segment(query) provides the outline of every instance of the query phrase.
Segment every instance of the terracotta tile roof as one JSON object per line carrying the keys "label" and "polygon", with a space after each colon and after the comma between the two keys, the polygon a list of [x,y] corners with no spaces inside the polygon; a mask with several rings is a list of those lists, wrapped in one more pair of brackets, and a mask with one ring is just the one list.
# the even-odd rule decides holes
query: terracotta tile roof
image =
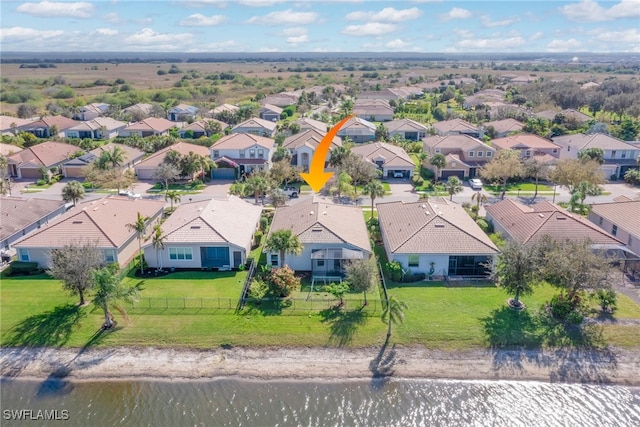
{"label": "terracotta tile roof", "polygon": [[52,200],[32,198],[23,199],[23,198],[7,196],[0,196],[0,240],[3,240],[30,225],[34,223],[65,205],[65,202],[60,200]]}
{"label": "terracotta tile roof", "polygon": [[554,149],[561,150],[560,146],[546,139],[534,134],[523,133],[519,133],[507,137],[494,139],[491,141],[492,145],[502,149],[526,149],[528,148],[536,150],[549,149]]}
{"label": "terracotta tile roof", "polygon": [[97,117],[97,118],[87,121],[80,122],[76,125],[65,130],[90,130],[92,131],[101,129],[104,126],[108,130],[113,130],[126,127],[127,123],[120,121],[107,117]]}
{"label": "terracotta tile roof", "polygon": [[22,148],[17,146],[3,143],[0,143],[0,155],[7,157],[17,153],[22,150]]}
{"label": "terracotta tile roof", "polygon": [[458,131],[479,131],[478,127],[461,119],[454,119],[445,121],[437,122],[432,125],[435,129],[442,133]]}
{"label": "terracotta tile roof", "polygon": [[209,148],[204,146],[183,142],[179,142],[154,153],[137,164],[135,168],[155,168],[163,162],[167,152],[172,151],[177,152],[183,156],[189,154],[190,151],[200,155],[208,157],[210,156]]}
{"label": "terracotta tile roof", "polygon": [[429,200],[410,203],[398,202],[381,203],[377,205],[379,221],[387,249],[391,252],[416,254],[427,253],[450,254],[498,254],[498,249],[461,206],[444,201],[440,202]]}
{"label": "terracotta tile roof", "polygon": [[139,103],[132,105],[123,109],[122,112],[125,113],[130,113],[139,112],[145,114],[150,114],[153,108],[153,105],[145,103]]}
{"label": "terracotta tile roof", "polygon": [[604,150],[639,150],[640,148],[621,140],[611,136],[599,133],[590,135],[578,134],[565,135],[553,138],[553,140],[566,146],[570,146],[575,147],[577,151],[590,148],[600,148]]}
{"label": "terracotta tile roof", "polygon": [[66,213],[13,246],[18,247],[35,247],[54,248],[73,243],[81,239],[88,240],[95,243],[99,248],[119,248],[137,234],[128,230],[126,225],[136,221],[138,211],[142,216],[153,217],[161,213],[164,208],[164,201],[159,200],[134,199],[123,197],[112,196],[106,198],[82,203],[71,209]]}
{"label": "terracotta tile roof", "polygon": [[595,244],[621,244],[619,240],[600,229],[578,214],[573,214],[548,201],[543,201],[531,206],[526,206],[510,199],[505,199],[497,203],[485,206],[488,219],[502,226],[513,239],[521,243],[537,242],[545,235],[550,235],[557,239],[589,239]]}
{"label": "terracotta tile roof", "polygon": [[521,131],[523,127],[522,123],[512,118],[502,120],[492,121],[484,123],[483,127],[486,129],[491,125],[497,133],[513,132],[517,132]]}
{"label": "terracotta tile roof", "polygon": [[247,128],[264,128],[272,132],[276,129],[277,123],[265,120],[258,118],[251,118],[247,120],[236,125],[232,127],[232,132],[238,129]]}
{"label": "terracotta tile roof", "polygon": [[363,129],[369,132],[375,133],[376,128],[374,124],[368,121],[358,117],[353,117],[347,121],[340,129],[338,133],[341,134],[348,131],[357,130],[361,130]]}
{"label": "terracotta tile roof", "polygon": [[283,109],[277,106],[270,104],[267,103],[263,105],[262,109],[267,110],[268,110],[274,113],[281,114],[283,111]]}
{"label": "terracotta tile roof", "polygon": [[128,131],[148,131],[165,132],[172,128],[176,126],[176,122],[172,122],[164,118],[149,117],[139,122],[132,123],[123,130]]}
{"label": "terracotta tile roof", "polygon": [[399,166],[416,167],[413,161],[406,151],[400,147],[391,144],[379,142],[375,142],[373,143],[363,144],[355,146],[350,150],[354,153],[358,155],[374,165],[376,158],[384,158],[383,166]]}
{"label": "terracotta tile roof", "polygon": [[192,122],[193,123],[187,125],[181,129],[181,133],[186,131],[191,130],[195,132],[206,132],[206,126],[207,122],[214,122],[219,124],[222,131],[223,130],[230,126],[229,125],[219,120],[210,118],[205,118],[200,120]]}
{"label": "terracotta tile roof", "polygon": [[475,138],[468,135],[460,134],[455,134],[451,135],[442,136],[438,135],[423,138],[423,144],[426,150],[439,148],[443,150],[457,150],[466,151],[476,149],[476,147],[495,152],[496,149]]}
{"label": "terracotta tile roof", "polygon": [[140,158],[144,156],[145,152],[134,147],[125,144],[113,143],[109,143],[104,145],[90,151],[93,155],[100,156],[102,152],[107,151],[113,151],[114,147],[118,147],[122,149],[125,154],[124,163],[128,163]]}
{"label": "terracotta tile roof", "polygon": [[411,132],[415,131],[420,132],[428,132],[429,128],[425,125],[417,122],[413,120],[405,118],[406,119],[392,120],[394,121],[384,122],[383,125],[391,132],[407,131]]}
{"label": "terracotta tile roof", "polygon": [[289,206],[281,207],[276,210],[269,233],[282,229],[291,229],[300,239],[303,244],[322,243],[349,244],[371,253],[370,243],[365,221],[361,209],[351,206],[337,205],[327,201],[316,201],[308,199]]}
{"label": "terracotta tile roof", "polygon": [[226,104],[226,103],[216,107],[212,110],[210,111],[214,114],[219,114],[223,112],[224,111],[229,111],[233,113],[234,113],[239,110],[239,107],[231,104]]}
{"label": "terracotta tile roof", "polygon": [[36,121],[30,122],[19,127],[20,130],[28,131],[43,128],[50,128],[56,126],[59,132],[65,130],[78,124],[79,122],[63,116],[48,116]]}
{"label": "terracotta tile roof", "polygon": [[253,234],[260,220],[262,207],[245,201],[235,196],[229,196],[224,199],[215,199],[181,204],[162,225],[163,233],[166,239],[164,243],[229,243],[241,247],[245,247],[251,242]]}
{"label": "terracotta tile roof", "polygon": [[316,120],[305,117],[303,117],[295,121],[295,123],[299,124],[302,131],[303,130],[314,129],[320,132],[325,133],[327,132],[327,127],[326,123]]}
{"label": "terracotta tile roof", "polygon": [[[305,145],[309,145],[314,150],[326,134],[313,129],[310,129],[288,137],[283,141],[282,146],[288,149],[293,150],[297,149]],[[332,149],[342,145],[342,140],[340,137],[336,136],[332,141],[330,149]]]}
{"label": "terracotta tile roof", "polygon": [[12,130],[11,124],[15,124],[16,128],[33,122],[33,120],[20,118],[9,116],[4,115],[0,115],[0,130],[3,132]]}
{"label": "terracotta tile roof", "polygon": [[21,166],[25,166],[28,164],[34,167],[38,167],[43,166],[47,167],[55,165],[65,160],[72,154],[78,151],[81,151],[79,147],[72,145],[58,142],[48,141],[24,149],[8,157],[9,162]]}
{"label": "terracotta tile roof", "polygon": [[242,150],[257,145],[263,147],[268,150],[271,150],[275,144],[275,140],[271,138],[256,135],[247,133],[234,133],[224,136],[214,143],[210,148],[214,150],[226,149],[237,150]]}
{"label": "terracotta tile roof", "polygon": [[594,204],[592,206],[592,213],[604,218],[621,228],[636,236],[640,236],[640,200],[629,200],[610,203]]}

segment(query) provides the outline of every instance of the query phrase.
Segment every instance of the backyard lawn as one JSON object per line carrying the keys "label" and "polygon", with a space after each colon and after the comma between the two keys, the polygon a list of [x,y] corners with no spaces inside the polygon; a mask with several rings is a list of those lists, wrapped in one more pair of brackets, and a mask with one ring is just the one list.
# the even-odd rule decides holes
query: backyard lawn
{"label": "backyard lawn", "polygon": [[[519,192],[524,194],[533,193],[535,192],[535,183],[526,182],[522,182],[518,183],[507,183],[507,194],[516,194]],[[484,186],[485,190],[491,193],[498,194],[502,192],[502,185],[489,185],[485,184]],[[554,188],[544,184],[538,184],[538,193],[549,193],[553,194]]]}

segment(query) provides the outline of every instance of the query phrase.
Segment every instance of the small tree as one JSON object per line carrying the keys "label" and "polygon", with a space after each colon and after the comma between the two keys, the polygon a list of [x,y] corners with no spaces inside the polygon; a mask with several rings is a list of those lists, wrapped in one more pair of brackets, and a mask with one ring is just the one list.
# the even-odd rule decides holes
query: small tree
{"label": "small tree", "polygon": [[374,215],[374,200],[378,197],[383,197],[385,193],[385,189],[381,182],[377,180],[373,180],[367,184],[364,188],[364,193],[371,198],[371,219]]}
{"label": "small tree", "polygon": [[481,169],[480,173],[483,178],[493,181],[498,181],[502,186],[501,198],[504,199],[507,183],[509,179],[521,176],[523,172],[523,168],[520,159],[520,152],[516,150],[500,150],[495,158]]}
{"label": "small tree", "polygon": [[335,298],[339,300],[338,309],[344,305],[344,301],[343,297],[349,290],[349,286],[345,281],[340,283],[331,283],[323,288],[324,290],[330,294]]}
{"label": "small tree", "polygon": [[272,269],[269,276],[269,284],[271,292],[277,297],[286,297],[296,290],[300,288],[300,279],[295,276],[295,272],[289,267],[285,265],[283,267]]}
{"label": "small tree", "polygon": [[62,197],[65,202],[73,202],[73,206],[75,207],[78,200],[83,199],[85,195],[85,191],[83,186],[77,181],[71,181],[65,185],[62,190]]}
{"label": "small tree", "polygon": [[568,189],[570,193],[574,193],[574,188],[581,182],[587,182],[594,185],[600,185],[604,183],[604,178],[601,170],[600,165],[597,161],[591,160],[568,159],[558,161],[550,175],[550,179],[554,182]]}
{"label": "small tree", "polygon": [[493,275],[498,281],[500,286],[508,293],[514,295],[510,305],[516,308],[521,308],[522,304],[519,299],[521,295],[530,295],[533,291],[533,286],[538,283],[540,264],[539,254],[538,249],[532,246],[526,246],[520,243],[513,241],[508,241],[503,247],[497,261]]}
{"label": "small tree", "polygon": [[388,322],[387,341],[392,333],[392,323],[398,324],[402,324],[404,320],[404,310],[408,309],[407,304],[397,299],[395,296],[391,296],[382,314],[382,318],[383,322]]}
{"label": "small tree", "polygon": [[268,180],[263,176],[259,174],[253,173],[246,179],[245,186],[246,191],[254,195],[255,200],[255,204],[258,204],[258,199],[260,195],[267,193],[270,189],[270,185]]}
{"label": "small tree", "polygon": [[295,255],[301,254],[304,248],[297,235],[293,233],[291,229],[281,229],[271,233],[267,239],[264,246],[265,250],[272,252],[278,252],[280,256],[281,266],[285,266],[285,254],[287,253]]}
{"label": "small tree", "polygon": [[143,282],[140,282],[135,285],[129,287],[122,284],[122,277],[119,273],[116,263],[111,265],[92,271],[92,279],[94,284],[95,292],[93,303],[99,308],[103,310],[105,321],[103,328],[109,329],[116,325],[113,321],[113,316],[109,309],[111,306],[115,308],[127,319],[127,314],[125,310],[119,303],[123,301],[126,302],[132,302],[138,299],[140,290]]}
{"label": "small tree", "polygon": [[378,277],[378,270],[375,259],[376,258],[372,257],[370,259],[354,260],[345,265],[346,275],[346,280],[349,284],[351,289],[357,292],[363,292],[364,300],[364,305],[368,305],[366,293],[377,285]]}
{"label": "small tree", "polygon": [[175,190],[171,190],[173,191],[167,191],[165,195],[165,200],[169,200],[170,202],[170,209],[173,211],[174,202],[180,202],[181,198],[181,196],[179,192]]}
{"label": "small tree", "polygon": [[480,191],[473,193],[471,200],[475,200],[476,202],[476,207],[475,218],[473,218],[477,221],[479,214],[479,210],[481,205],[487,203],[488,199],[486,195]]}
{"label": "small tree", "polygon": [[539,182],[540,178],[546,178],[549,170],[549,164],[545,163],[538,158],[534,156],[526,160],[523,165],[525,174],[530,177],[534,178],[535,184],[535,191],[532,199],[533,201],[537,197],[538,189]]}
{"label": "small tree", "polygon": [[437,184],[437,183],[439,179],[440,172],[445,166],[446,168],[446,159],[444,155],[440,153],[436,154],[430,158],[429,163],[430,164],[435,167],[434,183]]}
{"label": "small tree", "polygon": [[175,165],[167,163],[162,163],[157,166],[154,172],[153,177],[159,180],[164,184],[165,192],[167,192],[169,188],[169,183],[179,178],[180,174],[180,171]]}
{"label": "small tree", "polygon": [[456,176],[449,176],[446,185],[447,192],[448,192],[450,196],[450,200],[452,200],[453,195],[463,191],[463,188],[462,183],[458,177]]}
{"label": "small tree", "polygon": [[137,217],[135,222],[126,224],[125,226],[128,230],[136,232],[138,240],[139,246],[139,252],[140,270],[141,274],[144,274],[143,260],[142,249],[142,241],[146,232],[148,225],[149,217],[143,216],[137,211]]}
{"label": "small tree", "polygon": [[61,248],[51,250],[50,255],[50,267],[48,274],[63,282],[63,288],[71,292],[72,295],[79,295],[79,305],[85,305],[84,294],[93,287],[92,272],[104,264],[104,258],[102,252],[98,250],[95,244],[87,242],[83,243],[79,242],[66,245]]}
{"label": "small tree", "polygon": [[152,239],[152,247],[156,250],[157,264],[159,266],[158,271],[162,271],[163,267],[162,266],[162,258],[161,253],[164,249],[164,242],[166,238],[163,234],[160,224],[156,224],[153,228],[153,232],[151,237]]}

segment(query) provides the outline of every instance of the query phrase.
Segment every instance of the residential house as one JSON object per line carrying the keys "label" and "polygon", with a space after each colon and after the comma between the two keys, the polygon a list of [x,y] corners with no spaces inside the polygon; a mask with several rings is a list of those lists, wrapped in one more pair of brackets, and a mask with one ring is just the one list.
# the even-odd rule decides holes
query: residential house
{"label": "residential house", "polygon": [[[440,170],[438,179],[446,180],[450,176],[456,176],[462,180],[468,177],[471,178],[478,176],[480,169],[495,156],[496,148],[489,146],[478,139],[465,134],[452,134],[444,136],[431,136],[423,139],[423,149],[431,158],[436,154],[443,154],[446,159],[446,167]],[[435,171],[435,168],[426,161],[425,166]]]}
{"label": "residential house", "polygon": [[283,109],[274,105],[268,104],[264,104],[262,108],[260,109],[259,113],[259,117],[264,120],[273,122],[277,122],[280,118],[283,111]]}
{"label": "residential house", "polygon": [[640,199],[634,199],[627,198],[624,200],[605,203],[591,204],[591,211],[588,216],[589,220],[624,243],[635,255],[640,256]]}
{"label": "residential house", "polygon": [[409,99],[419,97],[423,95],[423,91],[420,87],[416,87],[402,86],[404,87],[390,88],[386,88],[379,91],[366,91],[358,94],[358,99],[384,99],[388,101],[391,100]]}
{"label": "residential house", "polygon": [[564,116],[564,119],[574,121],[579,124],[583,124],[594,118],[590,116],[574,109],[566,109],[561,111],[555,110],[545,110],[540,112],[534,113],[535,118],[536,117],[545,119],[551,122],[554,121],[557,115],[561,115]]}
{"label": "residential house", "polygon": [[266,137],[272,137],[276,134],[277,123],[270,121],[265,120],[258,118],[251,118],[247,120],[236,125],[232,127],[231,132],[233,134],[242,133],[246,133]]}
{"label": "residential house", "polygon": [[507,119],[492,121],[484,123],[483,126],[485,133],[488,133],[489,128],[492,128],[496,138],[500,138],[508,136],[512,134],[521,132],[523,128],[523,124],[520,122],[512,118],[507,118]]}
{"label": "residential house", "polygon": [[156,250],[150,242],[144,248],[145,258],[149,266],[155,268],[214,268],[222,270],[236,269],[245,264],[252,248],[253,236],[259,225],[262,207],[245,201],[235,196],[228,196],[223,199],[213,199],[180,204],[167,220],[161,226],[165,249]]}
{"label": "residential house", "polygon": [[0,115],[0,131],[1,135],[14,135],[18,133],[20,127],[29,124],[35,120],[29,119],[23,119],[11,116],[4,115]]}
{"label": "residential house", "polygon": [[[323,277],[341,277],[345,273],[344,268],[346,263],[358,259],[368,259],[372,253],[366,223],[361,209],[354,206],[339,205],[324,201],[315,201],[309,198],[294,204],[276,209],[270,229],[269,234],[282,229],[289,229],[298,237],[304,248],[300,255],[285,254],[284,263],[297,271],[311,271],[314,278]],[[267,253],[267,263],[275,267],[283,266],[279,253]]]}
{"label": "residential house", "polygon": [[505,239],[517,241],[522,244],[534,243],[540,241],[546,234],[558,240],[590,240],[594,245],[618,247],[624,246],[622,241],[605,231],[599,228],[578,214],[571,213],[548,201],[542,201],[530,206],[524,205],[512,199],[505,199],[496,203],[485,206],[486,218],[493,226],[495,231],[501,234]]}
{"label": "residential house", "polygon": [[0,214],[1,218],[0,225],[0,247],[5,250],[9,250],[13,243],[41,227],[65,212],[65,202],[61,200],[53,200],[33,198],[23,198],[7,196],[0,196]]}
{"label": "residential house", "polygon": [[463,104],[463,108],[467,110],[483,105],[496,104],[503,104],[506,96],[506,91],[498,89],[485,89],[466,97]]}
{"label": "residential house", "polygon": [[110,143],[99,147],[73,159],[64,162],[62,167],[64,176],[68,178],[80,178],[86,176],[86,168],[98,159],[103,151],[112,151],[114,147],[118,147],[124,151],[125,155],[124,163],[120,166],[124,169],[132,167],[144,157],[145,152],[134,147],[124,144]]}
{"label": "residential house", "polygon": [[415,164],[411,158],[404,149],[398,146],[387,143],[379,142],[364,144],[353,147],[351,152],[361,157],[381,170],[383,178],[395,178],[397,173],[401,173],[403,178],[410,178],[413,174],[415,168]]}
{"label": "residential house", "polygon": [[17,153],[22,150],[22,148],[14,145],[2,143],[0,143],[0,155],[7,157]]}
{"label": "residential house", "polygon": [[561,147],[558,145],[546,139],[534,134],[523,133],[519,133],[510,136],[494,139],[491,142],[492,146],[500,150],[518,150],[523,160],[529,159],[536,155],[548,155],[559,159]]}
{"label": "residential house", "polygon": [[398,261],[405,269],[415,273],[424,273],[431,276],[444,277],[487,277],[499,251],[495,245],[461,206],[442,199],[438,200],[433,199],[407,203],[403,201],[377,204],[378,219],[385,250],[389,261]]}
{"label": "residential house", "polygon": [[239,111],[239,107],[235,105],[225,103],[221,105],[216,107],[208,112],[207,115],[210,117],[214,118],[219,114],[221,114],[225,112],[230,112],[228,113],[234,114]]}
{"label": "residential house", "polygon": [[300,131],[313,130],[319,131],[323,134],[327,132],[327,127],[326,123],[306,117],[302,117],[297,120],[293,123],[297,123],[300,127]]}
{"label": "residential house", "polygon": [[139,121],[151,116],[154,110],[154,106],[150,104],[144,103],[138,103],[122,109],[121,113],[130,120]]}
{"label": "residential house", "polygon": [[357,117],[352,117],[338,130],[337,135],[342,139],[343,143],[347,138],[354,143],[363,143],[375,140],[375,136],[376,126],[372,123],[364,119]]}
{"label": "residential house", "polygon": [[93,103],[83,106],[78,113],[75,118],[82,121],[88,121],[102,116],[106,114],[109,110],[110,104],[104,103]]}
{"label": "residential house", "polygon": [[48,116],[35,121],[22,125],[17,128],[18,132],[29,132],[39,138],[48,138],[58,136],[64,136],[64,131],[78,124],[78,122],[69,118],[62,116]]}
{"label": "residential house", "polygon": [[365,100],[367,99],[361,100],[360,99],[355,102],[353,109],[353,114],[357,117],[371,121],[390,121],[393,119],[394,109],[390,106],[388,101],[379,99]]}
{"label": "residential house", "polygon": [[197,107],[185,104],[179,104],[167,110],[167,119],[171,121],[177,122],[178,121],[183,122],[195,119],[199,111]]}
{"label": "residential house", "polygon": [[219,120],[210,118],[205,118],[184,126],[186,127],[181,128],[179,132],[180,138],[190,138],[195,139],[210,136],[210,133],[207,127],[209,123],[218,123],[222,133],[229,125]]}
{"label": "residential house", "polygon": [[148,156],[134,166],[134,170],[138,179],[145,180],[155,179],[154,176],[156,169],[159,165],[163,163],[166,155],[169,151],[173,151],[183,156],[185,156],[192,152],[202,156],[209,157],[209,148],[204,146],[183,142],[179,142],[160,150]]}
{"label": "residential house", "polygon": [[129,125],[120,131],[120,136],[126,137],[135,136],[145,137],[150,136],[156,136],[169,135],[170,129],[177,127],[177,123],[161,118],[150,117],[141,121],[133,123]]}
{"label": "residential house", "polygon": [[420,141],[429,134],[429,129],[427,126],[410,119],[404,118],[405,119],[393,120],[382,124],[388,131],[389,137],[392,138],[396,137],[407,140],[416,141]]}
{"label": "residential house", "polygon": [[600,166],[605,178],[614,177],[617,179],[623,178],[627,170],[638,168],[637,160],[640,155],[640,146],[629,143],[605,134],[596,133],[591,135],[579,134],[564,135],[552,138],[553,142],[561,147],[560,154],[560,159],[570,159],[578,158],[579,151],[594,148],[602,149],[604,154],[603,158],[605,162]]}
{"label": "residential house", "polygon": [[483,136],[483,130],[477,126],[458,118],[451,120],[443,121],[432,124],[432,126],[438,135],[442,136],[459,134],[471,136],[472,137],[481,139]]}
{"label": "residential house", "polygon": [[66,138],[111,139],[116,137],[127,127],[127,123],[123,122],[107,117],[99,117],[86,121],[77,123],[76,125],[65,130],[64,134]]}
{"label": "residential house", "polygon": [[28,179],[26,178],[38,179],[42,178],[42,174],[40,170],[43,167],[49,170],[60,167],[68,159],[75,153],[81,150],[76,146],[58,142],[48,141],[24,149],[12,155],[7,157],[8,168],[10,176],[20,179]]}
{"label": "residential house", "polygon": [[268,95],[264,98],[258,102],[262,105],[266,105],[268,104],[283,108],[287,106],[296,104],[298,100],[298,96],[288,93],[280,93],[278,94]]}
{"label": "residential house", "polygon": [[50,268],[50,251],[81,242],[94,243],[103,255],[105,264],[117,262],[121,267],[127,266],[139,249],[138,236],[136,232],[129,229],[126,224],[136,223],[138,213],[144,217],[149,217],[149,227],[160,220],[164,211],[164,200],[137,199],[125,197],[113,196],[106,198],[80,203],[62,215],[28,236],[14,244],[20,261],[37,262],[41,268]]}
{"label": "residential house", "polygon": [[219,167],[212,171],[214,178],[227,179],[233,179],[247,175],[255,170],[268,170],[271,165],[271,159],[275,150],[275,142],[273,139],[248,133],[232,133],[221,138],[210,147],[210,156]]}
{"label": "residential house", "polygon": [[[287,137],[282,143],[282,147],[287,149],[291,155],[292,161],[292,165],[300,166],[306,171],[308,170],[315,151],[317,147],[322,140],[326,133],[314,129],[310,129]],[[329,161],[331,149],[332,150],[342,145],[342,141],[340,137],[336,136],[332,141],[325,160],[325,164]]]}

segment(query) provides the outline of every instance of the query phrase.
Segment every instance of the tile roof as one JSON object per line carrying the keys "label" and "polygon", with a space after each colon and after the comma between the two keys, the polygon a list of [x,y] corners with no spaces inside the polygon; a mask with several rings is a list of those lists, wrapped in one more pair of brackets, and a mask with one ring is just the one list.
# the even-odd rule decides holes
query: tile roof
{"label": "tile roof", "polygon": [[151,131],[164,132],[176,126],[176,122],[170,121],[164,118],[149,117],[141,121],[133,123],[128,126],[123,130],[128,131]]}
{"label": "tile roof", "polygon": [[22,148],[14,145],[2,143],[0,143],[0,155],[7,157],[17,153],[22,150]]}
{"label": "tile roof", "polygon": [[467,151],[478,147],[495,152],[497,150],[476,138],[463,134],[442,135],[438,135],[430,136],[422,139],[425,150],[432,148],[439,148],[443,149]]}
{"label": "tile roof", "polygon": [[145,103],[139,103],[132,105],[123,109],[122,112],[126,113],[130,113],[139,112],[146,114],[150,114],[153,108],[153,105]]}
{"label": "tile roof", "polygon": [[0,196],[0,240],[3,240],[37,221],[66,204],[61,200],[52,200],[33,198],[25,198],[6,196]]}
{"label": "tile roof", "polygon": [[305,117],[302,117],[294,122],[300,125],[301,130],[314,129],[321,132],[326,133],[327,131],[327,127],[326,123],[316,120]]}
{"label": "tile roof", "polygon": [[228,111],[234,113],[239,110],[239,107],[231,104],[226,104],[226,103],[216,107],[212,110],[210,111],[214,114],[219,114],[223,112],[224,111]]}
{"label": "tile roof", "polygon": [[597,133],[592,135],[578,134],[565,135],[553,138],[553,140],[566,146],[572,146],[579,150],[591,148],[600,148],[604,150],[639,150],[640,148],[614,137],[605,134]]}
{"label": "tile roof", "polygon": [[404,118],[405,119],[394,120],[382,123],[390,132],[407,131],[411,132],[416,131],[428,132],[429,128],[425,125],[410,119]]}
{"label": "tile roof", "polygon": [[375,133],[376,127],[373,123],[358,117],[353,117],[347,121],[340,129],[338,133],[340,134],[347,131],[360,130],[364,130],[369,131]]}
{"label": "tile roof", "polygon": [[478,127],[472,124],[461,119],[457,118],[452,120],[443,121],[432,124],[433,127],[440,132],[447,133],[445,132],[460,131],[479,131]]}
{"label": "tile roof", "polygon": [[183,114],[195,114],[199,111],[197,107],[185,104],[178,104],[168,110],[168,113]]}
{"label": "tile roof", "polygon": [[0,115],[0,131],[9,131],[12,129],[11,125],[15,123],[16,128],[33,122],[33,120],[28,119],[24,119],[11,116],[4,115]]}
{"label": "tile roof", "polygon": [[371,253],[371,247],[364,217],[360,208],[334,204],[328,201],[306,199],[290,206],[281,207],[276,210],[269,233],[282,229],[291,229],[300,239],[303,244],[324,243],[349,244]]}
{"label": "tile roof", "polygon": [[438,202],[429,200],[409,203],[399,202],[380,203],[377,204],[379,222],[387,249],[394,253],[427,254],[495,254],[499,252],[495,245],[466,212],[461,206],[444,201]]}
{"label": "tile roof", "polygon": [[271,104],[265,103],[262,108],[263,110],[267,110],[275,113],[280,114],[283,112],[283,109],[277,106]]}
{"label": "tile roof", "polygon": [[372,142],[374,143],[363,144],[352,147],[351,151],[375,165],[375,159],[382,157],[384,160],[383,166],[404,166],[415,167],[414,162],[404,149],[401,148],[392,144],[380,142]]}
{"label": "tile roof", "polygon": [[65,130],[90,130],[92,131],[101,129],[104,126],[108,130],[113,130],[126,127],[127,123],[113,119],[108,117],[98,117],[91,120],[80,122],[76,125]]}
{"label": "tile roof", "polygon": [[626,201],[620,201],[608,203],[595,204],[591,205],[592,213],[600,216],[608,220],[619,227],[624,229],[630,233],[640,237],[640,200],[634,200],[630,199]]}
{"label": "tile roof", "polygon": [[262,207],[245,201],[235,196],[230,195],[224,199],[214,199],[180,204],[172,214],[162,225],[163,233],[166,239],[164,243],[229,243],[241,247],[245,247],[252,241],[252,237],[260,220]]}
{"label": "tile roof", "polygon": [[251,118],[247,120],[236,125],[232,127],[232,132],[238,129],[247,128],[264,128],[272,132],[276,129],[277,123],[258,118]]}
{"label": "tile roof", "polygon": [[206,126],[207,122],[214,122],[219,124],[222,131],[223,130],[230,126],[229,125],[219,120],[210,118],[205,118],[200,120],[192,122],[192,123],[185,126],[180,130],[183,132],[191,130],[195,132],[206,132]]}
{"label": "tile roof", "polygon": [[275,140],[271,138],[256,135],[247,133],[234,133],[224,136],[214,143],[210,148],[214,150],[226,149],[235,150],[242,150],[257,145],[263,147],[268,150],[271,150],[275,144]]}
{"label": "tile roof", "polygon": [[485,206],[488,219],[497,223],[505,229],[511,238],[521,243],[537,242],[545,235],[550,235],[557,239],[589,239],[595,244],[621,244],[619,240],[600,229],[578,214],[573,214],[550,202],[543,201],[531,206],[526,206],[510,199],[505,199],[497,203]]}
{"label": "tile roof", "polygon": [[74,243],[82,239],[94,242],[101,248],[119,248],[137,234],[129,230],[125,225],[136,222],[138,211],[142,216],[153,217],[161,213],[164,208],[164,200],[136,199],[114,196],[82,203],[81,203],[36,232],[22,239],[15,247],[34,247],[55,248]]}
{"label": "tile roof", "polygon": [[44,128],[50,128],[56,126],[59,132],[65,130],[78,124],[78,121],[62,116],[48,116],[36,121],[30,122],[19,127],[20,130],[26,131]]}
{"label": "tile roof", "polygon": [[160,150],[141,161],[134,167],[151,168],[155,168],[163,162],[167,152],[172,151],[177,152],[183,156],[189,154],[190,151],[200,155],[208,157],[210,156],[209,148],[204,146],[183,142],[179,142]]}
{"label": "tile roof", "polygon": [[492,139],[491,144],[501,149],[528,148],[541,150],[542,149],[554,149],[561,150],[560,146],[546,139],[534,134],[523,133],[519,133],[508,137]]}
{"label": "tile roof", "polygon": [[[326,134],[326,132],[320,132],[314,129],[310,129],[290,136],[285,139],[282,144],[282,147],[292,150],[295,150],[305,145],[309,146],[315,150],[316,147]],[[330,149],[332,149],[342,145],[342,139],[336,135],[332,141]]]}
{"label": "tile roof", "polygon": [[43,166],[47,167],[52,166],[65,160],[72,154],[78,151],[81,151],[79,147],[72,145],[58,142],[48,141],[24,149],[8,157],[9,162],[21,166],[25,166],[28,164],[34,167],[38,167]]}
{"label": "tile roof", "polygon": [[513,132],[517,132],[521,131],[523,127],[522,123],[512,118],[508,118],[502,120],[492,121],[484,123],[483,126],[486,130],[491,125],[497,133]]}
{"label": "tile roof", "polygon": [[134,147],[125,144],[113,143],[109,143],[93,149],[89,152],[97,156],[99,156],[102,152],[107,151],[112,151],[116,147],[120,148],[125,152],[124,158],[124,162],[128,163],[143,156],[144,156],[145,152]]}

